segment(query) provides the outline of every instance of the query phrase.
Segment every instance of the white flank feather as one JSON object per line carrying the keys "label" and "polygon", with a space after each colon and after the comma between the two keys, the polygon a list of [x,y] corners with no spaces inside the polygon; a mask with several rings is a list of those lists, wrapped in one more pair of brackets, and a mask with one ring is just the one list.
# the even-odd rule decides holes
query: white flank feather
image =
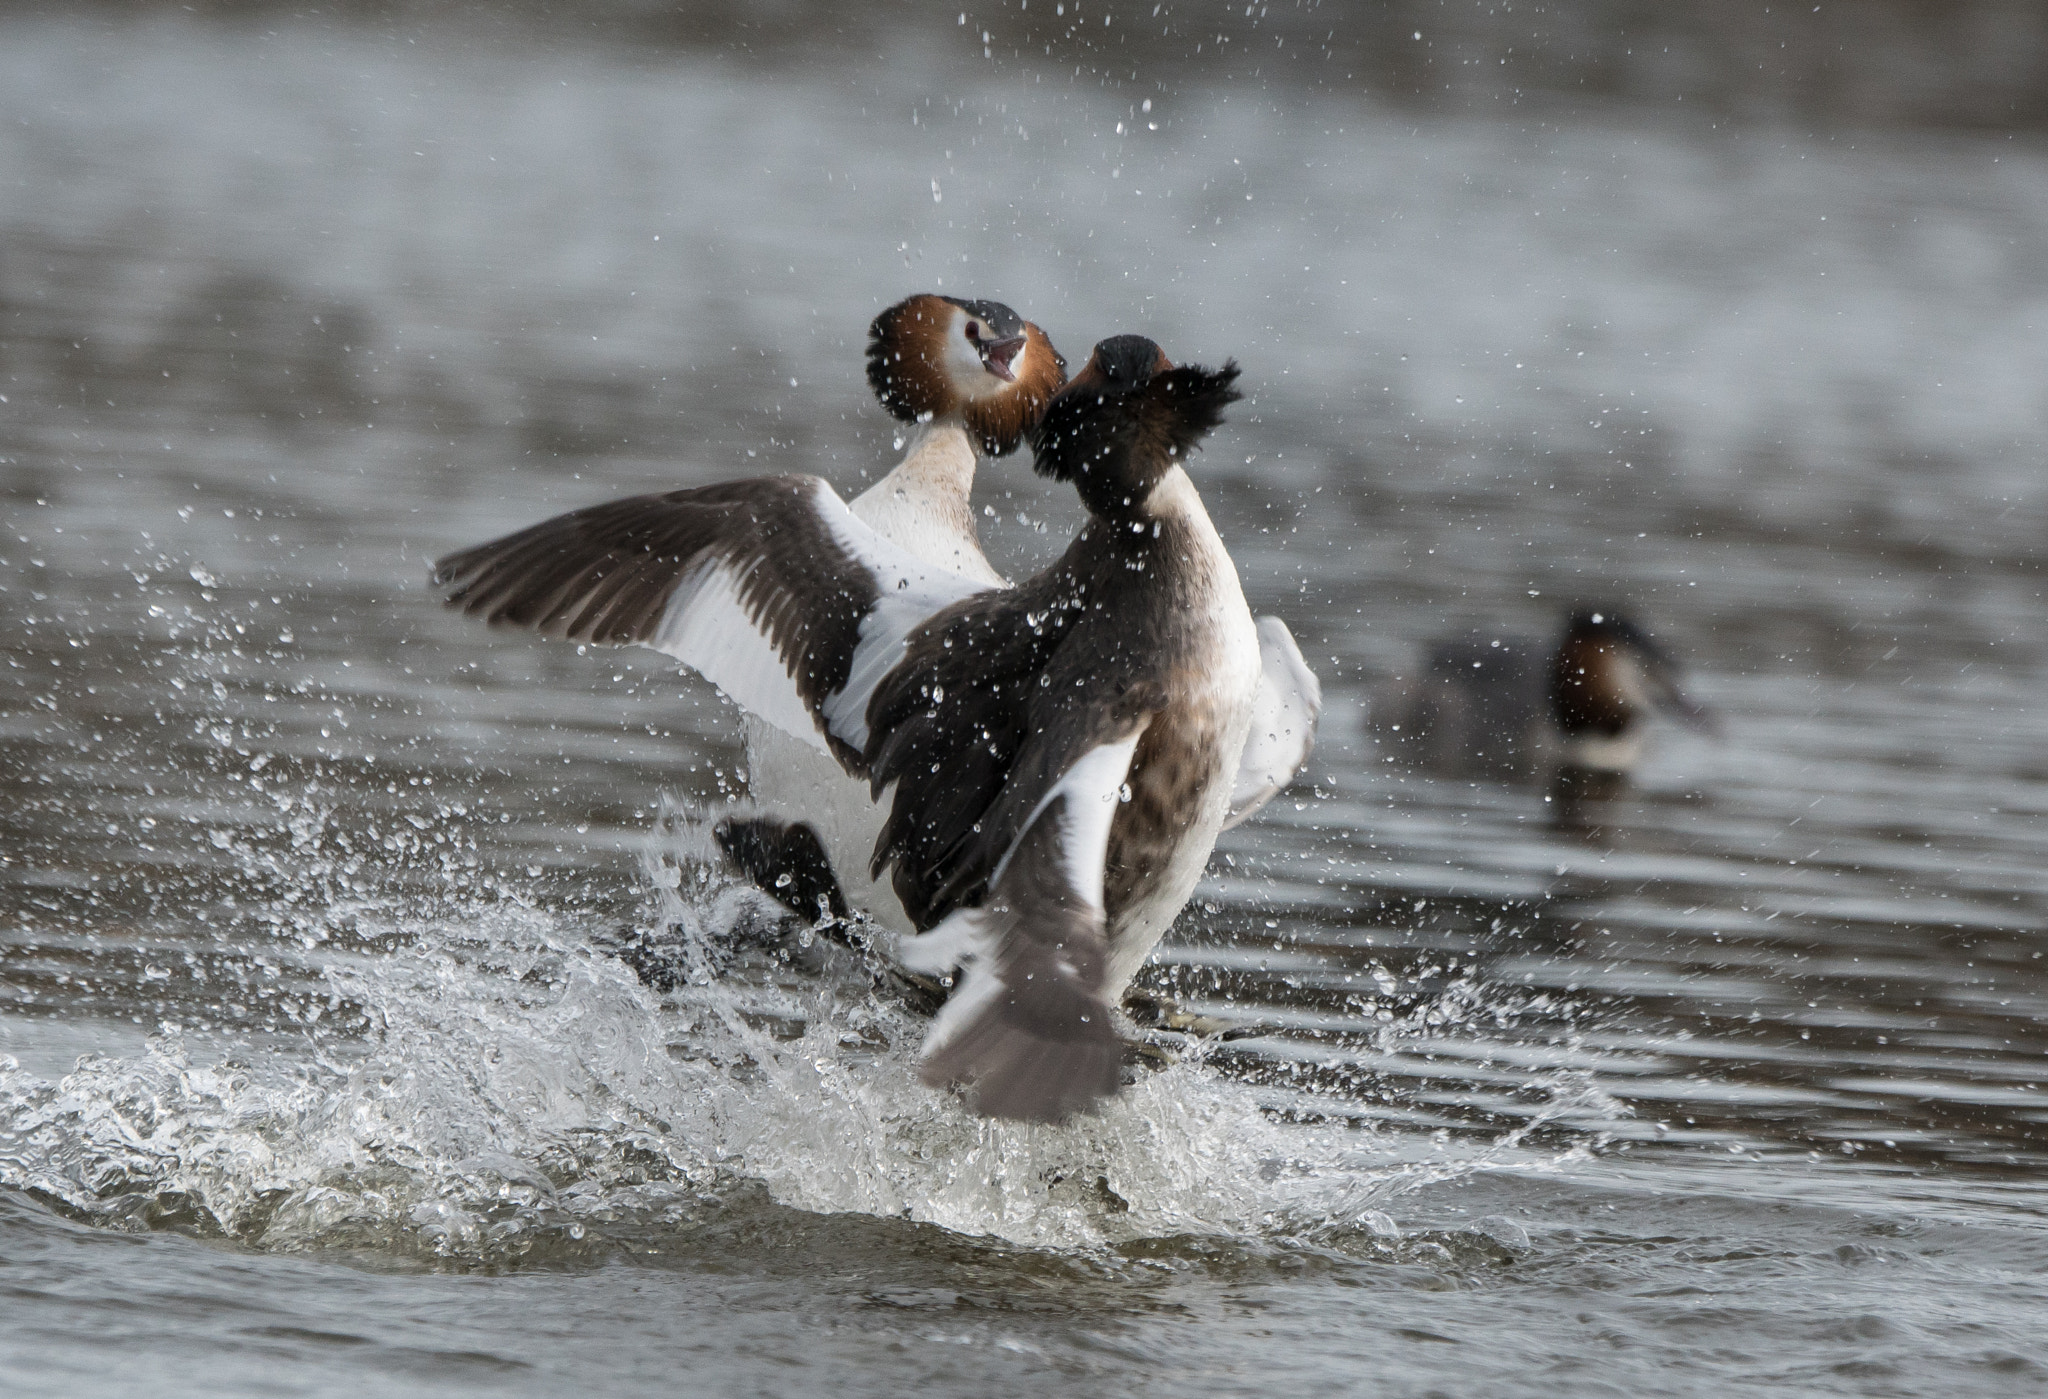
{"label": "white flank feather", "polygon": [[1061,847],[1070,887],[1100,913],[1104,909],[1103,888],[1109,831],[1122,798],[1122,790],[1134,750],[1144,730],[1143,723],[1125,739],[1098,746],[1082,755],[1037,803],[988,883],[993,887],[1000,882],[1021,840],[1053,802],[1063,796],[1068,799],[1062,813]]}
{"label": "white flank feather", "polygon": [[1288,628],[1278,617],[1260,617],[1257,628],[1261,654],[1262,674],[1253,709],[1251,725],[1233,785],[1225,830],[1243,822],[1289,785],[1311,754],[1322,700],[1319,680],[1306,664]]}
{"label": "white flank feather", "polygon": [[[742,708],[823,752],[829,747],[773,640],[749,615],[739,595],[744,578],[723,562],[711,562],[697,568],[676,586],[656,633],[645,643],[695,668]],[[866,709],[875,687],[901,659],[908,636],[935,612],[983,589],[985,585],[924,563],[854,517],[844,502],[823,482],[815,482],[809,502],[847,557],[874,578],[879,597],[861,623],[847,684],[826,697],[821,707],[828,732],[859,751],[868,740]]]}
{"label": "white flank feather", "polygon": [[868,741],[867,707],[877,685],[901,661],[909,636],[935,613],[965,598],[988,589],[987,585],[927,563],[859,521],[836,496],[824,491],[835,508],[819,510],[840,545],[874,575],[879,593],[878,601],[862,620],[859,639],[845,685],[826,699],[822,709],[831,733],[857,750],[864,750]]}

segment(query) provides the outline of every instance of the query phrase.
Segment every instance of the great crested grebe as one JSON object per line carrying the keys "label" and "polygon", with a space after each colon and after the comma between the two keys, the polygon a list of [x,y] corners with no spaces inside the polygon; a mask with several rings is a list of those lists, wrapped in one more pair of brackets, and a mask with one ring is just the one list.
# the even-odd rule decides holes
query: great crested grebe
{"label": "great crested grebe", "polygon": [[[878,313],[869,329],[867,380],[884,409],[910,427],[911,439],[901,463],[848,504],[854,517],[914,557],[985,587],[1008,586],[982,553],[969,502],[979,458],[1004,456],[1019,446],[1065,381],[1065,362],[1044,332],[1001,302],[919,293]],[[898,933],[912,931],[891,888],[866,872],[885,814],[861,783],[812,742],[748,712],[742,717],[751,808],[720,820],[713,833],[728,860],[764,890],[805,915],[844,918],[856,907]]]}
{"label": "great crested grebe", "polygon": [[1105,341],[1046,413],[1034,459],[1041,473],[1074,483],[1091,517],[1058,563],[1012,589],[993,590],[924,562],[867,526],[817,477],[771,477],[620,501],[572,513],[441,560],[434,577],[464,612],[582,641],[644,643],[685,661],[754,713],[828,752],[889,806],[870,870],[884,873],[921,936],[902,939],[897,955],[911,969],[961,975],[925,1042],[922,1073],[930,1083],[969,1083],[984,1115],[1053,1121],[1116,1091],[1121,1050],[1109,1009],[1192,891],[1229,809],[1263,673],[1259,639],[1230,559],[1181,463],[1235,398],[1236,369],[1170,368],[1153,342],[1126,335]]}
{"label": "great crested grebe", "polygon": [[[871,325],[867,359],[869,382],[882,406],[918,430],[903,463],[849,504],[854,516],[918,558],[992,587],[1011,585],[986,562],[969,503],[978,455],[1003,456],[1033,432],[1066,368],[1043,331],[1000,302],[950,298],[928,293],[909,297],[879,314]],[[750,714],[743,719],[753,811],[726,816],[714,832],[727,858],[760,887],[804,915],[843,918],[856,907],[898,933],[914,929],[891,886],[865,874],[885,813],[827,754]],[[1239,824],[1287,786],[1312,752],[1321,688],[1283,621],[1269,616],[1258,619],[1264,673],[1256,717],[1235,781],[1227,825]]]}
{"label": "great crested grebe", "polygon": [[1574,609],[1555,641],[1479,631],[1433,644],[1421,674],[1383,685],[1372,697],[1369,722],[1382,746],[1415,765],[1448,774],[1527,778],[1569,771],[1626,775],[1641,757],[1648,714],[1659,710],[1698,728],[1712,725],[1708,712],[1682,691],[1678,663],[1644,631],[1610,606]]}

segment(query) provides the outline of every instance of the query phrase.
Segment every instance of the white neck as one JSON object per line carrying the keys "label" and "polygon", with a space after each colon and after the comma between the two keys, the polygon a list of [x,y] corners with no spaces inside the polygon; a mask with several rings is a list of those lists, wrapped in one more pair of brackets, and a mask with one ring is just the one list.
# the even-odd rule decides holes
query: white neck
{"label": "white neck", "polygon": [[975,446],[963,424],[954,417],[919,427],[903,460],[887,475],[851,502],[852,512],[867,525],[920,559],[990,586],[1007,586],[1007,581],[990,566],[980,550],[969,499],[978,458]]}
{"label": "white neck", "polygon": [[965,512],[979,458],[976,448],[960,419],[953,417],[915,426],[904,458],[877,487],[892,483],[899,487],[912,487],[933,497],[953,499]]}
{"label": "white neck", "polygon": [[1145,513],[1150,518],[1181,523],[1188,527],[1195,539],[1212,543],[1217,551],[1223,551],[1223,545],[1212,521],[1191,479],[1183,468],[1176,464],[1161,477],[1143,502]]}
{"label": "white neck", "polygon": [[1188,548],[1181,565],[1193,575],[1206,574],[1220,590],[1219,595],[1234,598],[1239,609],[1243,606],[1241,589],[1234,564],[1190,477],[1178,464],[1163,474],[1143,503],[1146,517],[1177,525]]}

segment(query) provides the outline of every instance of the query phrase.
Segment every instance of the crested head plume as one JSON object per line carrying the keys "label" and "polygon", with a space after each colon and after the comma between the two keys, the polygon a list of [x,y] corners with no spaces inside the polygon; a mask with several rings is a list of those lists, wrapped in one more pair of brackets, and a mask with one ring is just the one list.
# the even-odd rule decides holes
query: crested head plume
{"label": "crested head plume", "polygon": [[1154,343],[1138,336],[1120,336],[1101,343],[1080,375],[1056,398],[1039,426],[1033,464],[1040,475],[1073,483],[1092,512],[1109,516],[1123,513],[1223,420],[1223,409],[1243,396],[1233,386],[1241,371],[1234,360],[1215,371],[1192,365],[1172,367]]}
{"label": "crested head plume", "polygon": [[940,355],[943,335],[954,311],[950,303],[938,295],[920,294],[905,299],[879,313],[870,326],[866,373],[872,390],[887,412],[902,421],[913,422],[936,414],[934,405],[944,403],[948,397]]}

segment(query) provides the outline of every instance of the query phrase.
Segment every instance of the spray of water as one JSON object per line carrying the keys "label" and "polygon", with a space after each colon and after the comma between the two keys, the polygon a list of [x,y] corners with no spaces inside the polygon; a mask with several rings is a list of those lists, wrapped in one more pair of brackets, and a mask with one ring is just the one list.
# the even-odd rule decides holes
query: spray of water
{"label": "spray of water", "polygon": [[490,1265],[575,1251],[588,1238],[684,1229],[737,1191],[763,1192],[784,1207],[912,1220],[1037,1248],[1090,1249],[1169,1235],[1277,1237],[1382,1251],[1397,1234],[1387,1208],[1403,1190],[1481,1168],[1545,1164],[1521,1144],[1542,1118],[1497,1141],[1447,1149],[1443,1141],[1275,1114],[1273,1093],[1224,1076],[1190,1053],[1164,1070],[1145,1070],[1097,1115],[1054,1126],[985,1121],[916,1078],[924,1021],[853,955],[795,932],[796,957],[743,951],[781,912],[721,869],[700,818],[669,810],[644,855],[648,894],[638,939],[659,941],[674,970],[670,989],[653,991],[590,930],[526,902],[497,898],[349,911],[351,921],[383,920],[398,934],[382,954],[339,961],[323,973],[329,1000],[361,1009],[349,1034],[311,1025],[301,1037],[226,1056],[204,1037],[167,1032],[136,1056],[91,1056],[53,1082],[0,1058],[0,1180],[79,1216],[122,1227],[181,1227],[279,1250],[347,1248]]}

